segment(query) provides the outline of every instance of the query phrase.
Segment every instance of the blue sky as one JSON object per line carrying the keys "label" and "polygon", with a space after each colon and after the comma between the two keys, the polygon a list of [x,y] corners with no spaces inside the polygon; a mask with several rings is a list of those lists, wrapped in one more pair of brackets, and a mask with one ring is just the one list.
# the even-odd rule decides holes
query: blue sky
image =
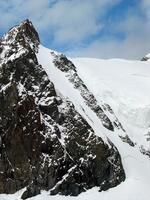
{"label": "blue sky", "polygon": [[79,56],[89,57],[108,58],[116,57],[132,59],[139,59],[144,55],[150,51],[150,0],[25,0],[0,0],[0,14],[1,18],[0,23],[0,35],[2,36],[10,28],[16,24],[27,18],[31,20],[39,33],[42,44],[47,47],[67,54],[74,57]]}

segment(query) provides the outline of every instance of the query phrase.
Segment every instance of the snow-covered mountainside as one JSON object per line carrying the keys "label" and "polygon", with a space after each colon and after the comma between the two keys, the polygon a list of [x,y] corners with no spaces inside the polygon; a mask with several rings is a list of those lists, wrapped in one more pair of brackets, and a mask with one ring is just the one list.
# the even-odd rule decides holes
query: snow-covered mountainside
{"label": "snow-covered mountainside", "polygon": [[124,128],[128,135],[135,145],[137,147],[142,151],[143,147],[147,150],[147,154],[150,149],[149,139],[150,115],[150,62],[132,61],[123,60],[117,59],[105,60],[82,58],[72,59],[76,67],[78,73],[83,80],[87,86],[97,98],[98,102],[102,100],[110,105],[119,119]]}
{"label": "snow-covered mountainside", "polygon": [[64,55],[48,49],[41,45],[38,35],[31,22],[27,20],[9,31],[0,41],[0,153],[0,193],[9,193],[0,195],[0,199],[4,200],[9,199],[13,200],[23,198],[27,198],[36,200],[61,199],[72,200],[70,199],[117,200],[148,200],[150,196],[150,91],[150,62],[134,61],[130,61],[117,59],[105,60],[86,58],[68,58]]}

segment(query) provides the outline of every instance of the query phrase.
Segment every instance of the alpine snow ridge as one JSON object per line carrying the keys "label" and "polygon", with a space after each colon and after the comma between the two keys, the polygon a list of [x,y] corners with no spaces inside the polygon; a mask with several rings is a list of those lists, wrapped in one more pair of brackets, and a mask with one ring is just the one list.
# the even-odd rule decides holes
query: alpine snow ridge
{"label": "alpine snow ridge", "polygon": [[[116,128],[125,133],[125,130],[109,105],[102,102],[98,103],[95,96],[91,93],[78,74],[75,66],[66,56],[52,51],[47,55],[42,49],[38,34],[30,21],[26,20],[5,34],[0,41],[0,193],[13,193],[23,188],[26,188],[22,195],[23,200],[38,194],[43,190],[50,190],[51,195],[59,194],[76,196],[82,192],[95,186],[99,186],[100,191],[105,190],[116,186],[126,179],[120,155],[113,142],[104,135],[99,128],[96,129],[88,112],[92,113],[93,117],[97,119],[103,128],[113,133]],[[63,81],[68,83],[75,96],[74,100],[58,89],[59,82]],[[46,56],[49,56],[52,63],[46,70],[43,59],[46,60]],[[60,76],[50,78],[48,71],[52,71],[53,67]],[[78,104],[78,98],[76,102],[78,95],[82,101],[81,105]],[[58,83],[52,80],[58,78]],[[61,75],[64,79],[60,80]],[[46,55],[43,58],[42,53]]]}

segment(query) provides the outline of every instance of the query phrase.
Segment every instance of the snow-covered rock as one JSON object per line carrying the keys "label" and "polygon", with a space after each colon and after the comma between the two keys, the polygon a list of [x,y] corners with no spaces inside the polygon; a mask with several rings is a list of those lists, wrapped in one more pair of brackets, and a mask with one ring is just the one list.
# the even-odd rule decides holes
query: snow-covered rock
{"label": "snow-covered rock", "polygon": [[[39,37],[31,22],[28,19],[12,29],[0,40],[0,137],[0,193],[16,193],[11,195],[1,194],[0,199],[5,200],[9,199],[13,200],[30,197],[35,200],[61,199],[69,200],[73,198],[84,200],[91,199],[96,200],[100,199],[105,200],[109,199],[114,200],[147,200],[150,195],[149,187],[150,187],[150,110],[150,71],[149,62],[131,61],[116,59],[106,60],[87,58],[68,58],[64,55],[43,47],[40,43]],[[61,196],[59,195],[78,195],[77,197]]]}
{"label": "snow-covered rock", "polygon": [[[58,82],[63,84],[64,79],[64,75],[62,71],[58,69],[62,64],[65,69],[72,70],[71,62],[64,57],[68,63],[63,63],[59,62],[59,56],[47,52],[44,59],[49,65],[48,57],[49,55],[52,62],[50,66],[46,65],[41,59],[41,47],[38,35],[31,22],[27,19],[18,26],[11,29],[1,40],[0,87],[0,134],[1,138],[0,159],[0,193],[13,193],[25,187],[26,188],[21,197],[25,199],[39,194],[42,190],[50,190],[51,195],[59,194],[76,196],[82,192],[93,187],[98,186],[101,191],[114,187],[125,180],[125,176],[119,152],[110,140],[103,136],[104,140],[96,133],[95,127],[88,123],[89,119],[85,109],[85,105],[100,123],[102,123],[103,128],[113,131],[115,126],[120,129],[117,119],[114,125],[104,111],[108,108],[100,107],[92,93],[90,93],[80,78],[76,74],[77,80],[70,80],[66,79],[66,86],[65,90],[67,91],[67,85],[72,88],[73,96],[77,92],[80,97],[78,101],[82,99],[83,105],[79,103],[79,109],[74,105],[76,96],[73,100],[65,94],[62,89],[57,87]],[[54,78],[46,73],[49,66],[53,74]],[[74,83],[81,87],[74,88]],[[53,70],[61,74],[57,76]],[[70,73],[75,73],[75,65],[72,72]],[[56,78],[59,81],[52,81]]]}

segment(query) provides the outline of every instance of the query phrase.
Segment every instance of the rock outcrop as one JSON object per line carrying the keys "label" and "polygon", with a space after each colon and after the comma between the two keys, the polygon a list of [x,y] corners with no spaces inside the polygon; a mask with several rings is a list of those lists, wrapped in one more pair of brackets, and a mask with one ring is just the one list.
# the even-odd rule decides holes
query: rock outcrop
{"label": "rock outcrop", "polygon": [[[83,117],[78,113],[72,103],[57,92],[54,85],[48,77],[46,73],[38,62],[36,57],[36,53],[40,42],[38,34],[29,20],[27,20],[10,30],[1,40],[0,45],[0,193],[13,193],[25,187],[26,189],[22,196],[23,199],[39,194],[41,189],[50,190],[51,195],[59,194],[66,195],[73,195],[75,196],[84,191],[95,186],[99,186],[101,190],[106,190],[119,184],[125,179],[125,175],[120,156],[118,151],[112,143],[105,144],[102,139],[95,134],[93,130]],[[93,96],[91,96],[95,106],[93,109],[98,109],[98,115],[103,116],[106,120],[105,127],[113,130],[114,124],[112,125],[106,115],[97,105]],[[88,90],[79,79],[79,83],[81,90]],[[75,81],[76,87],[78,87],[78,83]],[[117,126],[121,127],[117,120]]]}

